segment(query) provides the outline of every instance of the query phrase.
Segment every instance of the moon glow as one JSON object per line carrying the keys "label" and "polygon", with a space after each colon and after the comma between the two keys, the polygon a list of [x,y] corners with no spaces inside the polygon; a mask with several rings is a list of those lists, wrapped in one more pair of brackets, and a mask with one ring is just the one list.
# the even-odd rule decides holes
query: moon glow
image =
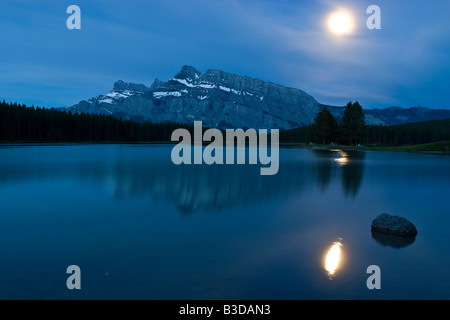
{"label": "moon glow", "polygon": [[331,14],[328,21],[328,26],[331,32],[338,35],[343,35],[350,34],[353,32],[354,24],[353,19],[351,15],[345,12],[336,12],[332,14]]}

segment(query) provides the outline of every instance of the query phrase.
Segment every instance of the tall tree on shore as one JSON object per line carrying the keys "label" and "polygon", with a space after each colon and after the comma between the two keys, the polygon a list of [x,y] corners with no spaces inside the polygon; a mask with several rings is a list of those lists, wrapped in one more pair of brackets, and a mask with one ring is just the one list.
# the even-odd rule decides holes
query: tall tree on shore
{"label": "tall tree on shore", "polygon": [[316,143],[328,144],[334,141],[338,127],[338,123],[329,110],[325,108],[317,115],[311,128],[312,130],[312,137]]}
{"label": "tall tree on shore", "polygon": [[361,106],[358,102],[353,103],[349,102],[346,107],[342,120],[342,124],[344,136],[345,136],[345,140],[349,142],[349,145],[355,144],[360,141],[364,132],[365,122],[365,116]]}

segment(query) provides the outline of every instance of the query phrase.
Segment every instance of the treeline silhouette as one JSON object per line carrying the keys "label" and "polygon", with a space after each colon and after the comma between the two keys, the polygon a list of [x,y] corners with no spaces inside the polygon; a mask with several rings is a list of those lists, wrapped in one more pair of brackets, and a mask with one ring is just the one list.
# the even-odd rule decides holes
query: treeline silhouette
{"label": "treeline silhouette", "polygon": [[408,145],[423,144],[444,141],[450,141],[450,119],[438,120],[422,122],[391,126],[366,126],[363,141],[364,144],[371,145]]}
{"label": "treeline silhouette", "polygon": [[141,141],[156,142],[170,141],[172,132],[176,129],[181,128],[185,128],[193,133],[193,126],[183,124],[171,123],[154,124],[152,123],[139,123],[127,120],[117,119],[111,116],[101,115],[81,114],[62,111],[55,109],[48,109],[36,107],[27,107],[23,104],[11,103],[7,103],[4,101],[0,103],[0,141],[15,142],[19,141],[26,142],[137,142]]}
{"label": "treeline silhouette", "polygon": [[306,139],[307,142],[317,143],[325,145],[333,143],[353,145],[360,144],[363,139],[365,124],[365,115],[361,106],[358,101],[353,103],[350,101],[345,108],[342,119],[339,124],[330,111],[326,108],[322,109],[315,118],[307,132],[305,129],[296,129],[295,131],[284,133],[282,137],[291,140],[297,138],[295,137]]}
{"label": "treeline silhouette", "polygon": [[[79,114],[53,109],[34,107],[27,107],[22,104],[4,102],[0,103],[0,141],[9,142],[155,142],[166,142],[171,140],[172,132],[179,128],[185,128],[193,134],[193,124],[189,125],[177,123],[140,123],[128,120],[123,120],[105,115]],[[380,126],[368,125],[364,126],[361,132],[360,143],[367,145],[379,145],[383,146],[396,145],[422,144],[450,140],[450,119],[389,126]],[[280,143],[308,143],[314,140],[314,125],[310,126],[280,131]],[[339,133],[343,131],[338,126],[337,131],[336,143],[345,143],[345,137]]]}
{"label": "treeline silhouette", "polygon": [[[406,145],[423,144],[444,141],[450,141],[450,119],[438,120],[389,126],[381,125],[366,125],[363,129],[362,134],[361,143],[365,145],[395,146],[402,145]],[[313,138],[312,134],[313,126],[311,126],[282,131],[280,133],[280,142],[287,143],[307,143],[311,142]],[[343,142],[339,137],[333,142],[338,143]]]}

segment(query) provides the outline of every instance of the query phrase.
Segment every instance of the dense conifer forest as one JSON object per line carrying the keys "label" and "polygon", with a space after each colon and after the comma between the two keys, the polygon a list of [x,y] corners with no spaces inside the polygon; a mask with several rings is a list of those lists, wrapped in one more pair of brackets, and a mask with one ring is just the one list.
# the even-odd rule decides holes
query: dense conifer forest
{"label": "dense conifer forest", "polygon": [[[15,103],[7,103],[3,101],[0,105],[0,141],[7,142],[167,142],[171,140],[171,135],[174,130],[180,128],[187,128],[193,135],[193,125],[170,123],[155,124],[151,123],[141,123],[119,119],[110,116],[72,113],[54,109],[31,107]],[[357,129],[357,134],[350,136],[355,144],[387,146],[422,144],[450,140],[450,119],[390,126],[360,125]],[[349,133],[345,123],[338,123],[330,118],[330,114],[324,111],[311,126],[282,131],[280,133],[280,143],[330,143],[349,144]]]}
{"label": "dense conifer forest", "polygon": [[343,120],[339,124],[328,109],[323,109],[317,116],[312,124],[308,127],[300,128],[284,131],[280,133],[280,141],[287,143],[307,143],[311,142],[321,144],[361,145],[376,146],[393,146],[425,144],[430,143],[450,140],[450,119],[421,122],[390,126],[380,125],[365,125],[365,117],[362,108],[358,102],[353,103],[349,102],[344,112]]}
{"label": "dense conifer forest", "polygon": [[[391,126],[376,125],[364,125],[362,137],[359,143],[363,145],[386,146],[395,146],[408,145],[423,144],[450,140],[450,119],[439,120]],[[314,139],[313,133],[314,129],[312,124],[312,126],[293,129],[280,132],[280,141],[286,143],[307,143],[312,142],[322,144],[322,140]],[[337,132],[332,142],[339,144],[348,144],[340,135],[340,126],[338,126]]]}
{"label": "dense conifer forest", "polygon": [[139,142],[143,141],[148,142],[170,141],[172,132],[178,128],[185,128],[191,131],[194,126],[172,123],[157,124],[149,123],[139,123],[131,121],[118,119],[110,116],[102,115],[74,114],[54,109],[50,109],[30,107],[14,103],[8,103],[2,102],[0,105],[0,141],[9,142]]}

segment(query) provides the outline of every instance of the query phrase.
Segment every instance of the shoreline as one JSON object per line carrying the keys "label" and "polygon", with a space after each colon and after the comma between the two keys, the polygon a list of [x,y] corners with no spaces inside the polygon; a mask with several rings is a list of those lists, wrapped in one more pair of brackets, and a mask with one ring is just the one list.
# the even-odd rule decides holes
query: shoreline
{"label": "shoreline", "polygon": [[319,145],[297,144],[294,143],[280,144],[280,147],[290,149],[300,149],[323,150],[329,150],[333,149],[350,150],[370,151],[377,152],[401,152],[410,153],[427,154],[450,155],[449,149],[450,147],[450,141],[441,141],[443,142],[438,142],[426,144],[399,146],[392,147],[390,146],[381,147],[383,146],[363,146],[359,147],[355,146],[339,145]]}
{"label": "shoreline", "polygon": [[[450,141],[442,141],[433,143],[416,145],[396,146],[359,146],[361,147],[342,145],[312,145],[301,143],[280,143],[280,148],[287,149],[300,149],[323,150],[330,150],[334,149],[367,151],[382,152],[400,152],[425,154],[450,155]],[[138,142],[112,141],[86,141],[64,142],[25,142],[0,142],[0,147],[12,147],[41,146],[60,146],[83,145],[174,145],[180,142],[166,141],[142,141]]]}

